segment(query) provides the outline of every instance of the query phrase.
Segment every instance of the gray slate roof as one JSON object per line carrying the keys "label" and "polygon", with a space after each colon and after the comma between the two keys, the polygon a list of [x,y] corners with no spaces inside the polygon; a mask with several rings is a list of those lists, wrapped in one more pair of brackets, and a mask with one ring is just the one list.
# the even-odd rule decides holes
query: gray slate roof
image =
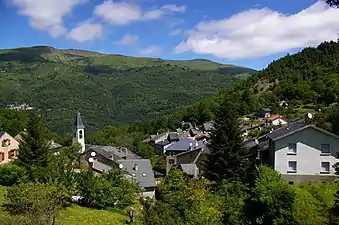
{"label": "gray slate roof", "polygon": [[197,168],[196,164],[180,164],[180,166],[183,172],[184,172],[190,175],[194,175],[197,173],[195,173],[197,169]]}
{"label": "gray slate roof", "polygon": [[128,159],[139,159],[140,157],[131,151],[125,148],[118,148],[110,146],[104,146],[90,145],[86,145],[86,152],[90,150],[94,151],[98,154],[99,154],[108,159],[115,160],[111,158],[111,155],[116,156],[120,158],[126,157]]}
{"label": "gray slate roof", "polygon": [[168,135],[168,139],[171,141],[175,141],[179,139],[179,132],[170,132]]}
{"label": "gray slate roof", "polygon": [[92,168],[95,170],[103,173],[108,171],[112,169],[112,167],[106,164],[102,163],[98,161],[93,161]]}
{"label": "gray slate roof", "polygon": [[310,125],[305,124],[301,123],[296,122],[298,123],[293,123],[287,126],[279,128],[273,131],[267,135],[267,137],[273,140],[276,140],[291,134],[298,131],[302,129],[304,129],[310,126]]}
{"label": "gray slate roof", "polygon": [[[127,171],[129,175],[136,178],[136,182],[138,182],[140,186],[144,188],[151,187],[155,187],[156,183],[154,175],[154,171],[153,171],[150,159],[133,159],[129,160],[118,160],[117,162],[123,166],[122,169]],[[138,170],[135,170],[135,165],[137,165]]]}
{"label": "gray slate roof", "polygon": [[299,122],[295,122],[297,123],[293,123],[285,127],[282,127],[273,131],[266,136],[274,141],[292,134],[308,128],[312,128],[331,136],[335,138],[339,139],[339,136],[332,133],[321,128],[317,127],[314,125],[310,125]]}
{"label": "gray slate roof", "polygon": [[0,139],[5,133],[6,132],[1,131],[0,132]]}
{"label": "gray slate roof", "polygon": [[79,113],[78,111],[76,116],[74,125],[75,125],[77,129],[84,129],[85,127],[82,121],[80,114],[80,111]]}
{"label": "gray slate roof", "polygon": [[253,140],[248,140],[244,141],[244,144],[245,148],[250,149],[256,146],[257,146],[257,142],[256,144]]}
{"label": "gray slate roof", "polygon": [[[195,148],[200,148],[204,147],[202,142],[198,142],[194,140],[190,139],[184,139],[174,143],[168,147],[167,146],[166,151],[187,151],[190,147],[191,146],[192,148],[197,147]],[[190,145],[191,143],[192,145],[192,146]],[[199,145],[196,145],[197,144]]]}

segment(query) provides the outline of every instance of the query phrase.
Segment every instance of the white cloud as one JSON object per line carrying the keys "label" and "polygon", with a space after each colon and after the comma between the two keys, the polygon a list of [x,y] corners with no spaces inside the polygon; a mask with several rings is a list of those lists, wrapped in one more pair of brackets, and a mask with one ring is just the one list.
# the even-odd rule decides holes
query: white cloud
{"label": "white cloud", "polygon": [[141,10],[137,5],[124,3],[122,2],[113,2],[112,0],[108,0],[99,5],[96,6],[94,10],[94,15],[101,17],[105,20],[119,25],[124,25],[136,20],[139,20],[142,15]]}
{"label": "white cloud", "polygon": [[74,41],[82,43],[85,42],[91,41],[97,38],[102,36],[103,32],[102,26],[101,24],[97,24],[83,23],[78,26],[70,31],[67,35],[67,38]]}
{"label": "white cloud", "polygon": [[172,36],[180,35],[180,34],[184,33],[183,29],[179,28],[177,29],[176,29],[172,31],[171,31],[169,35]]}
{"label": "white cloud", "polygon": [[126,34],[122,39],[115,43],[118,45],[131,45],[135,44],[138,40],[138,36],[130,34]]}
{"label": "white cloud", "polygon": [[266,8],[260,9],[253,9],[236,14],[227,19],[205,21],[197,24],[194,31],[189,33],[188,39],[180,43],[175,50],[178,53],[190,51],[200,54],[210,54],[220,58],[233,59],[251,58],[269,55],[307,46],[314,46],[326,40],[335,40],[338,38],[339,26],[339,11],[329,7],[323,2],[319,1],[310,7],[292,15],[283,14]]}
{"label": "white cloud", "polygon": [[169,5],[165,5],[158,9],[148,10],[150,11],[145,11],[137,5],[129,3],[119,2],[115,2],[112,0],[106,0],[101,4],[96,6],[94,10],[94,15],[104,19],[106,21],[118,25],[124,25],[129,24],[136,21],[145,20],[154,20],[158,19],[167,14],[171,12],[179,13],[180,12],[184,12],[186,8],[185,6]]}
{"label": "white cloud", "polygon": [[31,25],[34,28],[43,31],[47,31],[51,36],[56,37],[60,36],[66,33],[67,31],[63,24],[63,18],[72,11],[73,8],[78,5],[87,2],[87,0],[10,0],[8,1],[19,8],[19,13],[28,17]]}
{"label": "white cloud", "polygon": [[150,56],[154,57],[159,56],[163,53],[163,49],[161,47],[157,46],[152,46],[142,49],[139,50],[139,54],[145,56]]}
{"label": "white cloud", "polygon": [[182,13],[186,11],[186,7],[185,5],[179,6],[172,4],[168,4],[170,5],[165,5],[162,7],[161,8],[162,10],[174,12],[180,12]]}

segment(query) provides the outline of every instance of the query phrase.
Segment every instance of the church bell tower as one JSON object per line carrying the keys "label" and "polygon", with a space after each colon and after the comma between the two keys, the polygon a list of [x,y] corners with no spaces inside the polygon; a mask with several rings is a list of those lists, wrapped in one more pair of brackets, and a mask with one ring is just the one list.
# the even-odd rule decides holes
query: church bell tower
{"label": "church bell tower", "polygon": [[78,111],[75,119],[74,128],[73,139],[72,144],[75,145],[80,145],[81,147],[80,153],[83,153],[85,150],[85,134],[84,132],[85,126],[84,126],[79,112]]}

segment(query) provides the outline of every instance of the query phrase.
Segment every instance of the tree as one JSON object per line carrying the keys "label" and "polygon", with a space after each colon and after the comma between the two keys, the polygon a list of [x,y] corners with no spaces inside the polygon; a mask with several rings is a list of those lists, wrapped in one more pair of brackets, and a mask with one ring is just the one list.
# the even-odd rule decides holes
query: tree
{"label": "tree", "polygon": [[289,186],[279,173],[270,168],[260,165],[258,175],[256,179],[254,187],[250,194],[250,198],[245,201],[245,205],[244,212],[251,224],[258,224],[269,225],[273,224],[278,225],[298,225],[299,223],[293,217],[293,206],[295,199],[296,195],[291,186]]}
{"label": "tree", "polygon": [[237,111],[231,100],[226,99],[220,106],[216,114],[214,126],[211,137],[211,141],[208,146],[212,154],[205,167],[206,173],[209,179],[216,181],[231,180],[238,180],[243,181],[247,180],[251,167],[255,162],[251,160],[252,153],[244,147],[238,120]]}
{"label": "tree", "polygon": [[331,6],[335,7],[339,7],[339,0],[326,0],[326,3],[330,5]]}
{"label": "tree", "polygon": [[27,169],[31,169],[33,167],[46,167],[48,160],[48,156],[50,152],[50,144],[48,138],[48,131],[45,125],[40,117],[34,113],[30,113],[28,121],[26,131],[22,133],[22,141],[20,141],[19,150],[19,155],[16,161],[18,165],[26,167]]}
{"label": "tree", "polygon": [[24,221],[23,223],[16,223],[18,224],[37,225],[54,224],[55,219],[57,216],[59,211],[63,205],[67,198],[55,186],[51,184],[33,183],[25,183],[10,187],[7,192],[4,207],[7,212],[14,218],[10,219]]}

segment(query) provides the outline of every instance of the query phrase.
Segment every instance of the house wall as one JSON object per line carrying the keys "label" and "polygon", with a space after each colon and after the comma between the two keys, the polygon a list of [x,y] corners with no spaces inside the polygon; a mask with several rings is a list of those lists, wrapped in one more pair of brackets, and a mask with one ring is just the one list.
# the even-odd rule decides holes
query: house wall
{"label": "house wall", "polygon": [[287,122],[280,118],[279,119],[273,120],[271,124],[274,126],[282,125],[286,125],[287,123]]}
{"label": "house wall", "polygon": [[[334,176],[334,172],[333,165],[339,161],[336,157],[339,150],[339,140],[336,138],[310,127],[304,130],[288,136],[279,140],[275,141],[273,146],[273,150],[275,150],[274,159],[274,169],[278,171],[284,175],[288,175],[291,177],[295,177],[298,175],[303,175],[305,178],[305,175],[328,176]],[[320,174],[321,170],[321,162],[330,162],[330,174]],[[288,161],[297,161],[297,169],[296,173],[288,173]],[[330,155],[321,155],[321,144],[330,144]],[[296,155],[289,155],[288,144],[290,143],[296,143],[297,147],[297,151]]]}
{"label": "house wall", "polygon": [[[0,156],[1,157],[3,156],[3,160],[1,162],[0,160],[0,164],[4,164],[10,162],[11,160],[9,157],[9,153],[12,149],[14,152],[14,156],[18,155],[19,143],[19,142],[15,140],[12,136],[7,133],[5,133],[0,139],[0,153],[2,156]],[[10,140],[10,145],[6,146],[4,145],[2,145],[6,143],[3,141],[8,140],[6,139]]]}
{"label": "house wall", "polygon": [[176,161],[177,165],[182,164],[188,164],[192,163],[196,160],[199,155],[201,151],[201,149],[195,149],[197,150],[192,150],[186,153],[181,155],[177,155],[177,159]]}

